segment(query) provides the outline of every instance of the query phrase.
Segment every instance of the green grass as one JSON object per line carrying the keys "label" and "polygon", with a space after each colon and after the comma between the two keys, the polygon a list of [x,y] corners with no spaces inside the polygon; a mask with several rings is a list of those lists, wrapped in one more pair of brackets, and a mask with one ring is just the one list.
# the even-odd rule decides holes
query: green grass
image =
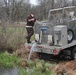
{"label": "green grass", "polygon": [[17,57],[9,54],[7,53],[0,53],[0,67],[9,68],[13,68],[11,67],[18,66],[20,63],[20,58]]}
{"label": "green grass", "polygon": [[25,68],[21,67],[20,66],[18,75],[27,75],[27,70],[26,72]]}
{"label": "green grass", "polygon": [[56,75],[55,71],[54,73],[53,70],[48,69],[50,68],[52,68],[56,65],[54,63],[54,65],[49,62],[45,62],[44,60],[35,60],[34,62],[32,61],[27,61],[28,65],[28,67],[22,68],[23,67],[19,68],[19,75]]}
{"label": "green grass", "polygon": [[0,67],[7,69],[8,67],[8,69],[11,68],[16,67],[14,66],[18,67],[19,73],[18,71],[18,75],[56,75],[55,72],[52,72],[54,71],[49,69],[52,68],[56,66],[55,62],[54,64],[49,63],[51,62],[46,62],[43,60],[36,59],[35,61],[30,61],[32,60],[28,61],[26,58],[22,60],[26,62],[28,66],[22,67],[21,64],[21,60],[22,62],[21,58],[19,58],[6,52],[4,53],[0,53]]}

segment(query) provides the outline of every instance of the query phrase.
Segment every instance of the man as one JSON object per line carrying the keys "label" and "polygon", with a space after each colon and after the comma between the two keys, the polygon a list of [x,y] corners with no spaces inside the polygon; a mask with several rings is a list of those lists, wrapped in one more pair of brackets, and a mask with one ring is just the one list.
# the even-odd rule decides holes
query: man
{"label": "man", "polygon": [[27,35],[26,40],[27,38],[27,43],[31,43],[30,38],[31,40],[31,37],[34,33],[34,29],[33,28],[35,21],[36,23],[36,17],[35,19],[34,13],[31,13],[27,18],[27,23],[26,27],[27,31]]}

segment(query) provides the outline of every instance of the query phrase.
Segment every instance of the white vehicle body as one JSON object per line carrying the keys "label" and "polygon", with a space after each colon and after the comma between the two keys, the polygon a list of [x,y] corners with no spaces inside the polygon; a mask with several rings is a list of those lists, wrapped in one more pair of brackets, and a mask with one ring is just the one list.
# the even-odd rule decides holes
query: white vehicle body
{"label": "white vehicle body", "polygon": [[[71,6],[69,7],[60,8],[56,9],[53,9],[49,11],[48,20],[46,21],[42,21],[41,24],[36,24],[35,27],[35,39],[37,42],[36,46],[34,51],[37,52],[49,54],[56,55],[60,55],[58,54],[63,55],[67,55],[71,57],[73,59],[75,58],[76,44],[76,20],[75,13],[74,9],[75,11],[75,6]],[[25,47],[28,47],[30,49],[33,44],[34,43],[28,43],[30,44],[25,44]]]}

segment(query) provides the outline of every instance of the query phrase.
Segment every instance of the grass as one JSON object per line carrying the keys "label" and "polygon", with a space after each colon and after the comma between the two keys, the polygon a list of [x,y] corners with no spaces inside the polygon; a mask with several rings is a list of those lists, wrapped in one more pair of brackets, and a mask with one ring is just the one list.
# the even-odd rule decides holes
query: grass
{"label": "grass", "polygon": [[[13,27],[7,27],[5,28],[0,28],[0,42],[1,40],[0,44],[3,48],[8,49],[9,48],[13,48],[13,50],[16,50],[20,45],[25,44],[26,40],[25,38],[27,34],[26,28],[24,27],[15,27],[17,28]],[[34,40],[34,34],[31,38],[31,41]]]}
{"label": "grass", "polygon": [[4,46],[5,47],[9,47],[10,49],[10,47],[14,49],[14,50],[19,46],[22,44],[24,44],[26,41],[25,37],[27,33],[26,30],[26,28],[22,27],[15,27],[17,28],[13,27],[8,27],[4,28],[0,28],[0,42],[1,40],[0,44]]}
{"label": "grass", "polygon": [[11,67],[18,66],[20,63],[20,58],[17,57],[13,55],[11,55],[7,53],[0,53],[0,67],[9,68],[13,68]]}
{"label": "grass", "polygon": [[50,62],[46,62],[43,60],[35,60],[34,62],[32,61],[27,61],[28,63],[28,67],[22,68],[22,66],[19,70],[19,75],[56,75],[55,71],[54,73],[52,69],[50,71],[50,68],[52,68],[56,65],[54,64],[53,66]]}
{"label": "grass", "polygon": [[40,60],[38,59],[34,61],[30,61],[32,60],[28,61],[26,58],[24,59],[25,63],[27,63],[28,66],[21,66],[21,63],[22,59],[10,54],[6,52],[4,53],[0,53],[0,67],[7,69],[15,67],[15,66],[18,67],[19,73],[18,71],[18,75],[56,75],[55,72],[54,73],[52,69],[50,71],[50,68],[53,68],[55,65],[54,63],[54,65],[49,62],[45,62],[44,60]]}

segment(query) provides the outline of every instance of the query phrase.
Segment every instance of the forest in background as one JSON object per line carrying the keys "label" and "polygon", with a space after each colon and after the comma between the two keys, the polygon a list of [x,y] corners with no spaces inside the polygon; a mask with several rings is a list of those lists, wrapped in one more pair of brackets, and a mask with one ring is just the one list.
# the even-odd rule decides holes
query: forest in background
{"label": "forest in background", "polygon": [[26,18],[30,12],[34,12],[38,20],[43,20],[47,19],[49,10],[51,9],[63,7],[69,6],[76,5],[76,0],[37,0],[37,5],[32,5],[29,0],[0,0],[0,20],[2,23],[6,23],[6,22],[10,23],[17,22],[23,22],[27,19]]}

